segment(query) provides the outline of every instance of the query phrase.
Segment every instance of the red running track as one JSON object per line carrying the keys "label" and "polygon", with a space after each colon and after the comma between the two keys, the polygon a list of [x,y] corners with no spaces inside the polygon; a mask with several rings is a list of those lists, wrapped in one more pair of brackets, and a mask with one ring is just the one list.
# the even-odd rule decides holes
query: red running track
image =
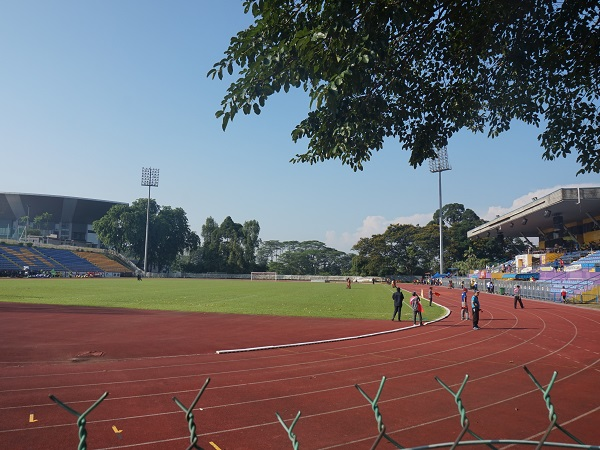
{"label": "red running track", "polygon": [[[549,383],[555,370],[558,374],[550,395],[560,425],[585,443],[599,445],[600,401],[600,311],[524,299],[525,309],[513,309],[511,297],[482,293],[481,330],[473,331],[470,322],[461,321],[458,312],[460,291],[437,287],[436,301],[452,310],[449,318],[421,327],[385,320],[338,320],[181,313],[0,303],[0,449],[77,449],[79,441],[76,417],[49,399],[50,393],[81,414],[107,391],[108,397],[86,416],[87,449],[187,449],[191,443],[186,415],[172,397],[189,407],[208,378],[210,382],[193,410],[199,449],[292,449],[292,441],[276,416],[278,412],[289,428],[298,412],[302,413],[293,430],[301,449],[370,449],[379,429],[373,409],[354,385],[358,384],[372,399],[386,376],[377,405],[389,436],[405,448],[454,441],[462,426],[454,398],[435,379],[436,375],[455,392],[469,375],[461,397],[473,431],[484,439],[539,440],[550,423],[543,395],[524,371],[525,364],[544,387]],[[324,343],[236,353],[216,353],[223,350],[335,339],[380,332],[385,334]],[[574,443],[562,433],[553,430],[548,441]],[[395,448],[384,439],[376,448]],[[389,286],[377,286],[387,298]]]}

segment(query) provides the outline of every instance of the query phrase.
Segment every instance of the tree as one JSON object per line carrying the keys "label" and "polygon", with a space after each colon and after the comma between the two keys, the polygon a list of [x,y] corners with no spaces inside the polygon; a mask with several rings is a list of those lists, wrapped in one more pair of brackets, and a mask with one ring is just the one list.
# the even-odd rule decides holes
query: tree
{"label": "tree", "polygon": [[133,245],[129,235],[134,225],[131,222],[132,216],[129,205],[117,204],[119,205],[113,205],[103,217],[93,223],[93,229],[97,234],[101,242],[110,247],[114,248],[117,252],[125,254]]}
{"label": "tree", "polygon": [[153,263],[159,271],[169,268],[170,265],[174,263],[178,256],[182,254],[187,250],[194,250],[199,246],[200,240],[196,233],[190,230],[186,214],[182,208],[171,208],[169,205],[161,208],[152,226],[149,241],[153,243],[149,248],[149,261]]}
{"label": "tree", "polygon": [[181,262],[180,266],[183,271],[200,273],[205,272],[246,273],[257,269],[256,257],[255,253],[260,241],[259,237],[260,227],[259,223],[255,220],[248,221],[243,224],[235,223],[229,215],[219,226],[211,216],[207,218],[201,232],[203,242],[196,250],[191,252],[188,258]]}
{"label": "tree", "polygon": [[[391,224],[384,233],[367,238],[361,238],[353,248],[359,253],[352,260],[352,270],[354,274],[386,276],[400,274],[422,275],[428,272],[436,272],[439,265],[439,209],[428,224],[423,227],[418,226]],[[500,233],[496,238],[468,240],[467,231],[484,223],[473,211],[460,204],[453,203],[444,206],[442,210],[443,214],[444,257],[448,263],[466,273],[478,262],[480,268],[490,263],[498,263],[507,261],[515,254],[522,254],[527,246],[520,238],[504,238]]]}
{"label": "tree", "polygon": [[49,222],[52,220],[52,214],[47,212],[45,212],[35,217],[33,221],[34,226],[40,231],[44,231],[43,235],[47,234]]}
{"label": "tree", "polygon": [[513,119],[538,127],[546,124],[538,138],[544,151],[543,158],[551,160],[574,152],[581,167],[577,173],[600,172],[600,73],[599,69],[600,7],[597,0],[567,0],[560,2],[549,0],[488,0],[391,2],[387,0],[244,0],[244,8],[254,16],[254,23],[232,38],[223,58],[208,72],[208,76],[221,78],[239,68],[237,80],[230,85],[217,113],[224,130],[239,112],[259,114],[272,94],[301,87],[310,95],[312,109],[291,134],[295,142],[302,138],[309,139],[307,153],[297,155],[291,161],[312,163],[336,158],[356,170],[361,170],[374,151],[382,149],[385,138],[396,138],[411,154],[410,163],[414,168],[433,156],[461,129],[487,133],[491,138],[509,129]]}
{"label": "tree", "polygon": [[278,241],[267,241],[260,246],[257,253],[260,258],[259,264],[266,264],[269,271],[274,271],[283,274],[331,275],[340,275],[347,274],[351,267],[352,256],[345,253],[328,247],[320,241],[287,241],[282,243]]}
{"label": "tree", "polygon": [[257,220],[251,220],[244,223],[242,228],[243,244],[243,248],[244,266],[249,268],[252,270],[256,268],[256,251],[260,242],[259,236],[260,230],[260,226]]}
{"label": "tree", "polygon": [[418,226],[391,224],[383,234],[375,235],[370,238],[361,238],[357,244],[352,248],[358,252],[353,262],[353,270],[359,275],[367,276],[371,275],[386,276],[401,274],[423,274],[430,269],[434,250],[439,248],[435,242],[436,231],[430,226],[424,233],[422,228]]}
{"label": "tree", "polygon": [[256,253],[256,261],[259,266],[263,266],[266,269],[268,263],[276,261],[278,257],[282,252],[282,243],[276,240],[271,240],[267,241],[262,241],[259,246]]}
{"label": "tree", "polygon": [[471,270],[475,270],[480,269],[487,266],[490,261],[485,258],[478,258],[470,247],[463,256],[465,258],[461,261],[457,262],[457,268],[459,269],[459,273],[466,275],[470,273]]}
{"label": "tree", "polygon": [[[448,265],[448,267],[452,267],[456,261],[461,261],[465,252],[471,245],[471,241],[467,237],[467,231],[485,223],[485,221],[479,218],[473,210],[464,207],[464,205],[456,203],[447,204],[442,207],[444,246],[444,258]],[[439,209],[434,212],[433,218],[429,225],[435,225],[439,227]]]}
{"label": "tree", "polygon": [[197,259],[202,264],[197,264],[195,271],[199,272],[218,272],[224,270],[221,260],[219,247],[220,239],[220,232],[219,227],[215,220],[211,217],[208,217],[205,223],[202,227],[201,235],[203,240],[202,246],[199,252]]}
{"label": "tree", "polygon": [[[182,208],[161,207],[151,198],[149,208],[149,229],[147,263],[148,267],[153,267],[159,271],[167,269],[175,262],[176,258],[187,250],[194,250],[199,244],[199,238],[189,227],[185,212]],[[109,209],[106,215],[93,223],[93,228],[102,243],[121,253],[129,255],[138,260],[138,267],[143,263],[145,250],[147,199],[138,199],[130,205],[115,205]]]}

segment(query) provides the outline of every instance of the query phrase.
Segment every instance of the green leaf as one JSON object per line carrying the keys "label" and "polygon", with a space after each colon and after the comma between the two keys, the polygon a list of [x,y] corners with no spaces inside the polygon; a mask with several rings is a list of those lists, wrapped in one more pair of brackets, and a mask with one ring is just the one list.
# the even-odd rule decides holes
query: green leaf
{"label": "green leaf", "polygon": [[222,126],[223,131],[225,131],[229,121],[230,117],[230,113],[228,112],[223,115]]}

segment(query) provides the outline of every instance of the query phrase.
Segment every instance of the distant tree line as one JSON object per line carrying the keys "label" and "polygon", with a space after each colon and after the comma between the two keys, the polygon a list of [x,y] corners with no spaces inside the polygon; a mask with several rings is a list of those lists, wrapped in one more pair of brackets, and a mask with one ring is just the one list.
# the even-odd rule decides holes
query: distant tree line
{"label": "distant tree line", "polygon": [[[404,274],[421,275],[438,272],[439,268],[439,210],[437,210],[429,223],[423,226],[391,224],[383,234],[374,235],[369,238],[361,238],[353,248],[358,254],[353,258],[351,274],[367,276],[386,276],[396,274]],[[506,239],[468,240],[467,231],[485,223],[470,209],[465,209],[464,205],[454,203],[446,205],[442,208],[444,247],[444,260],[446,268],[454,268],[463,274],[467,274],[469,270],[482,268],[491,263],[508,261],[515,254],[523,252],[527,246],[519,239]]]}
{"label": "distant tree line", "polygon": [[[207,218],[200,236],[190,230],[185,212],[182,208],[161,207],[151,199],[149,212],[148,267],[154,271],[181,271],[191,273],[204,273],[213,272],[239,274],[254,271],[271,271],[283,274],[377,276],[390,276],[402,274],[419,275],[437,272],[439,267],[439,210],[434,213],[431,221],[424,226],[391,224],[384,233],[360,239],[352,249],[355,253],[347,253],[328,247],[320,241],[262,241],[259,236],[260,226],[256,219],[236,224],[229,215],[220,225],[211,217]],[[445,266],[466,274],[471,269],[481,268],[490,263],[506,262],[515,254],[525,252],[526,246],[520,239],[467,239],[467,231],[486,222],[461,204],[453,203],[442,207]],[[147,199],[138,199],[130,205],[114,205],[104,217],[93,223],[94,230],[103,244],[133,259],[141,268],[144,260]]]}
{"label": "distant tree line", "polygon": [[261,243],[257,253],[257,262],[268,270],[282,274],[332,275],[341,275],[348,274],[351,268],[353,255],[328,247],[324,243],[317,241],[283,241],[270,240]]}

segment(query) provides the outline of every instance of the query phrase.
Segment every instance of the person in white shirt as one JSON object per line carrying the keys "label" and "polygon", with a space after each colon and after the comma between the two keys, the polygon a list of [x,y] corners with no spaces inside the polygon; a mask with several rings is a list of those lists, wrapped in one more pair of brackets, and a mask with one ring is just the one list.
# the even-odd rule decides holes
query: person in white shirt
{"label": "person in white shirt", "polygon": [[522,310],[524,308],[523,303],[521,297],[521,292],[520,285],[516,285],[513,292],[514,296],[514,306],[515,310],[517,307],[517,303],[519,303]]}

